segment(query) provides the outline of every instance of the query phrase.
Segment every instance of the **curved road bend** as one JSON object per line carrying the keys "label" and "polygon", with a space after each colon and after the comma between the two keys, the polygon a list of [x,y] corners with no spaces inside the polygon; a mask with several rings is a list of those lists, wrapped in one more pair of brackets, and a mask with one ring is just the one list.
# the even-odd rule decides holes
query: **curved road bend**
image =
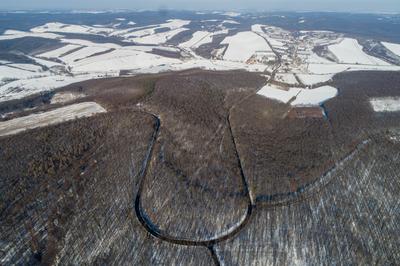
{"label": "curved road bend", "polygon": [[[156,120],[155,129],[150,141],[149,147],[146,156],[139,174],[139,186],[137,191],[134,205],[137,218],[144,228],[153,236],[161,240],[180,245],[193,246],[202,246],[208,249],[212,258],[216,265],[220,265],[218,258],[215,252],[214,245],[220,242],[230,239],[240,232],[248,223],[255,207],[255,201],[250,193],[247,179],[244,173],[241,160],[237,148],[237,144],[233,132],[230,120],[231,113],[235,106],[241,103],[251,96],[257,93],[255,92],[250,94],[235,104],[229,109],[229,113],[227,117],[227,121],[232,141],[234,145],[236,157],[242,180],[248,199],[248,206],[246,216],[240,224],[232,230],[226,234],[209,240],[197,241],[186,239],[181,239],[169,236],[157,228],[146,215],[142,209],[141,204],[141,197],[145,180],[151,159],[153,158],[154,148],[156,142],[159,136],[161,125],[161,119],[155,114],[143,110],[139,111],[151,116]],[[267,83],[271,82],[281,65],[280,56],[279,59],[279,63],[272,73]]]}

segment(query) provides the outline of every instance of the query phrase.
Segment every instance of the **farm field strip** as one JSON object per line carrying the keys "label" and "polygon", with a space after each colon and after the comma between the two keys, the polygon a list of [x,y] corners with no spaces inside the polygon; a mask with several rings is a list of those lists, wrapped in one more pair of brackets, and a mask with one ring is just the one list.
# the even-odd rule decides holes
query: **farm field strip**
{"label": "farm field strip", "polygon": [[59,108],[49,111],[37,114],[34,114],[9,120],[4,122],[0,122],[0,136],[11,135],[30,129],[51,125],[58,124],[63,122],[80,118],[84,117],[88,117],[98,113],[103,113],[107,111],[98,104],[94,102],[83,102]]}

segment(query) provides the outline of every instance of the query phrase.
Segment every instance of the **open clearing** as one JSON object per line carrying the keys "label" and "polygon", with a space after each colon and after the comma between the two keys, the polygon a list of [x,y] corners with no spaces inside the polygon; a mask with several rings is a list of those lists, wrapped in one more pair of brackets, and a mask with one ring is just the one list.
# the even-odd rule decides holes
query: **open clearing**
{"label": "open clearing", "polygon": [[0,136],[11,135],[30,129],[56,124],[67,121],[79,118],[92,116],[97,113],[102,113],[107,111],[98,104],[94,102],[84,102],[82,103],[75,104],[55,109],[54,110],[42,113],[29,115],[28,116],[16,118],[5,122],[0,122]]}
{"label": "open clearing", "polygon": [[81,93],[65,92],[57,92],[51,99],[51,104],[53,104],[69,102],[82,97],[85,97],[86,95]]}
{"label": "open clearing", "polygon": [[372,98],[370,101],[371,104],[375,112],[396,112],[400,111],[400,97],[384,97],[380,98]]}

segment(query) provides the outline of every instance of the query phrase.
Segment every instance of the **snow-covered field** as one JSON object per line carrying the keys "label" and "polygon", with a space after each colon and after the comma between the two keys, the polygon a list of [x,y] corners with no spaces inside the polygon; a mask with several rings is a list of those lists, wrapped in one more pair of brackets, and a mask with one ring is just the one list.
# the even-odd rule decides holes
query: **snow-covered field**
{"label": "snow-covered field", "polygon": [[46,73],[42,73],[41,74],[40,69],[34,70],[29,70],[21,68],[15,67],[14,64],[10,64],[12,65],[0,65],[0,83],[2,80],[11,79],[25,79],[29,78],[38,77],[42,75],[46,75]]}
{"label": "snow-covered field", "polygon": [[39,33],[53,32],[60,33],[69,33],[90,34],[107,34],[112,32],[115,31],[111,28],[96,27],[84,25],[76,25],[66,24],[55,22],[51,23],[48,23],[44,25],[36,27],[31,29],[32,32]]}
{"label": "snow-covered field", "polygon": [[285,103],[287,103],[295,97],[301,92],[301,88],[290,88],[287,90],[285,90],[276,86],[271,84],[268,84],[265,86],[256,93],[259,95],[261,95],[266,97],[272,99]]}
{"label": "snow-covered field", "polygon": [[277,81],[280,81],[289,84],[296,84],[298,83],[296,77],[295,78],[294,74],[288,73],[278,73],[275,78],[276,78]]}
{"label": "snow-covered field", "polygon": [[302,89],[298,95],[297,94],[296,98],[291,104],[295,106],[312,106],[319,105],[330,99],[335,97],[338,93],[337,89],[331,86],[324,86],[313,89]]}
{"label": "snow-covered field", "polygon": [[78,73],[95,72],[100,72],[104,71],[109,72],[118,72],[122,69],[138,69],[142,68],[145,69],[150,67],[168,64],[177,64],[181,62],[179,59],[167,58],[153,54],[135,50],[127,49],[118,49],[111,52],[103,54],[96,56],[86,58],[72,64],[74,71]]}
{"label": "snow-covered field", "polygon": [[361,46],[356,39],[344,38],[340,43],[329,46],[329,50],[335,55],[339,63],[355,64],[374,65],[390,65],[382,60],[368,55],[363,51]]}
{"label": "snow-covered field", "polygon": [[[346,71],[369,70],[400,70],[400,66],[392,65],[380,59],[367,55],[356,39],[344,38],[342,34],[326,31],[301,31],[296,34],[278,27],[261,24],[251,25],[251,31],[239,29],[241,20],[239,15],[232,16],[218,12],[224,19],[208,19],[196,21],[177,19],[169,19],[160,23],[140,26],[123,18],[116,18],[106,25],[81,25],[50,22],[27,31],[7,30],[0,37],[0,41],[26,37],[38,37],[58,41],[61,45],[25,56],[35,62],[31,64],[16,64],[7,60],[0,60],[0,102],[23,97],[88,79],[129,75],[200,68],[212,70],[229,70],[240,69],[248,71],[271,72],[279,65],[275,80],[284,83],[289,87],[300,86],[299,81],[306,86],[313,86],[330,80],[335,74]],[[275,99],[287,102],[298,92],[296,88],[292,88],[287,92],[271,87],[260,90],[260,94],[265,93]],[[399,54],[400,44],[381,42],[385,47],[395,53]],[[202,50],[197,49],[202,45],[213,43],[208,57],[199,54]],[[183,35],[188,36],[175,46],[167,42],[186,30]],[[322,92],[315,89],[301,95],[295,102],[308,102],[301,97],[311,99],[308,93],[318,94]],[[317,53],[314,48],[324,46],[329,55]],[[216,35],[221,37],[216,39],[219,43],[213,41]]]}
{"label": "snow-covered field", "polygon": [[43,53],[39,55],[38,56],[38,57],[49,58],[58,58],[65,54],[69,52],[77,49],[83,46],[72,44],[68,44],[58,49],[52,50],[48,52]]}
{"label": "snow-covered field", "polygon": [[303,84],[310,86],[311,85],[325,82],[331,80],[333,76],[333,74],[329,74],[323,75],[324,74],[319,75],[313,74],[297,74],[297,75]]}
{"label": "snow-covered field", "polygon": [[228,44],[228,47],[224,55],[224,60],[234,61],[245,62],[251,58],[257,51],[269,51],[269,46],[265,39],[253,32],[247,31],[245,32],[239,32],[233,36],[227,37],[222,41],[222,44]]}
{"label": "snow-covered field", "polygon": [[13,30],[6,30],[3,35],[0,35],[0,41],[3,40],[9,40],[22,38],[27,37],[32,37],[50,39],[58,39],[63,37],[62,35],[51,33],[42,33],[28,32]]}
{"label": "snow-covered field", "polygon": [[189,30],[186,28],[178,28],[176,29],[170,30],[166,32],[158,33],[142,37],[138,37],[129,39],[131,41],[135,43],[144,44],[163,44],[175,36],[180,33]]}
{"label": "snow-covered field", "polygon": [[85,47],[76,51],[65,56],[60,57],[59,59],[63,61],[64,63],[69,64],[73,64],[73,63],[86,58],[94,55],[100,53],[110,50],[108,48],[102,47],[93,46],[91,47]]}
{"label": "snow-covered field", "polygon": [[212,38],[209,36],[213,33],[206,31],[198,31],[194,33],[191,39],[179,45],[180,47],[189,48],[196,48],[203,44],[212,42]]}
{"label": "snow-covered field", "polygon": [[56,75],[37,78],[16,80],[1,86],[0,87],[0,102],[9,100],[22,98],[27,96],[45,91],[50,91],[56,88],[62,87],[73,83],[91,79],[105,77],[101,72],[96,74],[87,74],[74,76]]}
{"label": "snow-covered field", "polygon": [[370,103],[375,112],[400,112],[400,97],[382,97],[380,98],[374,98],[370,99]]}
{"label": "snow-covered field", "polygon": [[106,112],[106,110],[98,104],[94,102],[84,102],[59,108],[49,111],[37,114],[30,115],[9,120],[4,122],[0,122],[0,136],[16,134],[23,131],[35,128],[48,126],[49,125],[58,124],[66,121],[73,120],[78,118],[87,117],[94,115],[94,114]]}
{"label": "snow-covered field", "polygon": [[257,94],[285,103],[289,103],[294,106],[317,106],[330,99],[335,97],[337,94],[337,89],[333,87],[329,86],[324,86],[313,89],[290,88],[286,89],[280,88],[274,85],[268,84],[258,91]]}
{"label": "snow-covered field", "polygon": [[389,50],[398,56],[400,56],[400,44],[390,43],[386,42],[382,42],[382,46],[383,45]]}

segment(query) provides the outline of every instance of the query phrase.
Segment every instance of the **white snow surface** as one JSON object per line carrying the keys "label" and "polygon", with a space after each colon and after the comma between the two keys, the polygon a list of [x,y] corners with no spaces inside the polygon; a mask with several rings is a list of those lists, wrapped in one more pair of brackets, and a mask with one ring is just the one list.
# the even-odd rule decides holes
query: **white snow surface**
{"label": "white snow surface", "polygon": [[222,24],[237,24],[235,25],[241,24],[239,22],[232,20],[224,20],[223,19]]}
{"label": "white snow surface", "polygon": [[384,42],[381,42],[383,46],[398,56],[400,56],[400,44]]}
{"label": "white snow surface", "polygon": [[23,79],[35,77],[39,77],[41,75],[45,75],[44,73],[36,72],[14,67],[10,67],[10,65],[0,65],[0,81],[8,79],[19,79],[23,78]]}
{"label": "white snow surface", "polygon": [[399,112],[400,110],[400,97],[382,97],[378,98],[374,98],[370,99],[370,103],[375,112]]}
{"label": "white snow surface", "polygon": [[185,31],[189,30],[186,28],[179,28],[164,32],[149,35],[142,37],[130,38],[129,40],[136,43],[143,44],[163,44],[172,38],[176,35],[184,31]]}
{"label": "white snow surface", "polygon": [[189,40],[183,43],[179,44],[180,47],[189,48],[196,48],[203,44],[212,42],[212,37],[210,37],[211,33],[212,32],[204,31],[198,31],[194,33],[193,32],[192,38]]}
{"label": "white snow surface", "polygon": [[66,63],[70,65],[79,60],[81,60],[89,57],[95,54],[105,52],[109,50],[109,48],[93,46],[91,47],[85,47],[67,55],[59,58],[61,60]]}
{"label": "white snow surface", "polygon": [[47,67],[50,68],[58,66],[62,66],[63,65],[57,62],[47,60],[36,57],[30,56],[28,56],[28,57],[36,62],[36,63]]}
{"label": "white snow surface", "polygon": [[0,136],[11,135],[27,130],[40,127],[44,127],[49,125],[58,124],[67,121],[77,119],[77,118],[88,117],[98,113],[103,113],[107,111],[104,108],[95,102],[83,102],[59,108],[49,111],[41,113],[28,115],[29,116],[20,117],[3,122],[0,122]]}
{"label": "white snow surface", "polygon": [[189,20],[173,19],[169,19],[171,20],[167,20],[167,22],[159,25],[161,29],[162,28],[167,27],[171,29],[175,29],[180,28],[187,25],[191,23],[191,21]]}
{"label": "white snow surface", "polygon": [[66,45],[60,48],[50,51],[43,53],[37,56],[47,58],[57,58],[64,54],[69,52],[82,46],[79,45],[69,44]]}
{"label": "white snow surface", "polygon": [[[308,86],[327,81],[332,78],[334,74],[345,71],[370,70],[400,70],[400,66],[391,65],[377,58],[365,54],[356,40],[351,38],[337,39],[339,35],[325,37],[317,35],[317,31],[310,33],[311,42],[300,43],[298,47],[298,55],[301,60],[299,65],[291,64],[287,49],[292,45],[293,39],[291,33],[276,27],[258,24],[252,25],[251,30],[237,33],[224,39],[221,43],[227,46],[212,50],[213,59],[207,59],[195,54],[193,50],[204,44],[212,42],[214,35],[227,34],[228,30],[221,23],[214,32],[203,30],[195,32],[189,40],[176,46],[166,45],[166,42],[181,32],[188,30],[184,26],[190,24],[189,20],[172,19],[159,24],[134,27],[134,22],[130,28],[116,29],[106,25],[89,26],[85,25],[72,25],[55,22],[36,27],[29,32],[9,30],[0,36],[0,40],[34,36],[52,39],[59,39],[66,46],[34,56],[26,55],[40,65],[47,66],[50,71],[43,71],[40,66],[29,64],[13,64],[9,62],[0,62],[7,65],[0,65],[0,102],[50,90],[87,79],[118,76],[121,70],[127,70],[131,75],[141,73],[155,73],[165,71],[199,68],[214,70],[224,70],[241,69],[249,71],[273,71],[273,66],[264,64],[266,56],[274,55],[272,48],[282,56],[283,63],[290,62],[287,69],[281,68],[275,78],[296,87],[297,81],[292,73],[296,73],[302,82]],[[259,93],[287,103],[296,95],[300,93],[294,103],[299,105],[316,104],[330,95],[328,89],[323,87],[308,92],[298,88],[290,88],[286,91],[278,87],[262,88]],[[124,46],[114,43],[96,43],[92,41],[80,39],[69,39],[61,33],[99,34],[106,36],[117,36],[127,43],[136,42],[143,45]],[[315,54],[312,50],[316,43],[324,43],[338,59],[339,63],[332,62]],[[180,59],[170,58],[151,53],[154,48],[178,51],[184,51],[183,55],[189,55]],[[400,44],[381,43],[386,47],[398,52]],[[225,20],[215,20],[215,22],[234,22],[230,17]],[[166,32],[154,33],[159,28],[169,28]],[[60,59],[62,63],[51,61],[52,58]]]}
{"label": "white snow surface", "polygon": [[228,34],[228,29],[223,29],[225,30],[213,31],[215,32],[202,31],[198,31],[193,34],[191,39],[183,43],[179,44],[179,47],[186,48],[197,48],[204,44],[210,43],[213,41],[213,37],[220,34]]}
{"label": "white snow surface", "polygon": [[40,33],[26,32],[14,30],[6,30],[3,35],[0,35],[0,40],[8,40],[21,38],[28,37],[44,38],[49,39],[59,39],[63,37],[62,35],[51,33]]}
{"label": "white snow surface", "polygon": [[42,67],[37,65],[32,64],[16,63],[12,63],[7,65],[8,66],[25,70],[33,72],[38,72],[42,71]]}
{"label": "white snow surface", "polygon": [[330,45],[328,48],[336,57],[340,63],[354,64],[371,65],[390,65],[382,60],[368,55],[362,50],[363,48],[356,39],[349,38],[345,38],[337,44]]}
{"label": "white snow surface", "polygon": [[313,89],[292,88],[284,89],[272,84],[268,84],[256,93],[271,99],[277,100],[284,103],[288,103],[292,100],[291,105],[298,106],[314,106],[322,104],[323,102],[336,96],[337,94],[337,89],[333,87],[329,86],[324,86]]}
{"label": "white snow surface", "polygon": [[101,27],[96,27],[84,25],[82,25],[66,24],[57,22],[51,22],[31,29],[31,32],[38,33],[54,32],[59,33],[71,33],[88,34],[92,34],[105,35],[110,33],[114,31],[114,29],[113,28]]}
{"label": "white snow surface", "polygon": [[114,43],[96,43],[91,41],[78,39],[63,39],[65,38],[61,39],[62,42],[68,44],[73,44],[82,46],[93,47],[101,47],[111,49],[116,49],[121,47],[122,46]]}
{"label": "white snow surface", "polygon": [[245,32],[240,32],[232,36],[227,37],[223,40],[221,44],[228,44],[228,47],[224,55],[224,60],[234,61],[245,62],[249,59],[254,55],[256,51],[268,51],[271,49],[265,39],[255,33],[250,31]]}
{"label": "white snow surface", "polygon": [[295,100],[291,103],[291,105],[298,106],[312,106],[319,105],[328,100],[332,98],[336,97],[337,93],[338,93],[337,89],[331,86],[323,86],[313,89],[301,89],[300,93],[297,95]]}
{"label": "white snow surface", "polygon": [[71,101],[80,98],[85,97],[86,95],[82,93],[66,92],[58,92],[52,97],[50,103],[53,104],[70,102]]}
{"label": "white snow surface", "polygon": [[283,82],[289,84],[298,84],[296,77],[291,73],[277,73],[275,77],[275,79],[281,82]]}
{"label": "white snow surface", "polygon": [[0,102],[16,99],[18,99],[34,94],[45,91],[48,91],[74,83],[95,78],[104,77],[104,72],[100,73],[97,73],[73,76],[56,75],[48,76],[37,78],[25,79],[21,79],[8,83],[4,85],[0,86]]}
{"label": "white snow surface", "polygon": [[167,58],[149,53],[139,51],[124,49],[119,49],[112,52],[105,54],[84,59],[75,63],[73,66],[73,71],[78,72],[90,72],[113,71],[117,71],[125,69],[134,69],[147,68],[164,64],[180,63],[181,61],[177,59],[171,58]]}
{"label": "white snow surface", "polygon": [[311,85],[328,81],[333,78],[333,74],[323,74],[319,75],[315,74],[297,74],[297,75],[303,84],[310,86]]}
{"label": "white snow surface", "polygon": [[287,103],[297,95],[301,92],[301,88],[290,88],[286,90],[275,85],[269,84],[267,84],[267,85],[260,89],[257,93],[258,94],[266,97],[272,99],[280,101],[280,102]]}
{"label": "white snow surface", "polygon": [[251,30],[254,32],[260,33],[264,33],[263,29],[261,28],[265,25],[259,24],[255,24],[251,26]]}
{"label": "white snow surface", "polygon": [[231,17],[237,17],[241,15],[241,13],[235,12],[227,12],[220,14],[223,15]]}
{"label": "white snow surface", "polygon": [[325,58],[318,56],[316,53],[312,52],[307,56],[306,61],[308,63],[325,64],[335,64],[335,63]]}
{"label": "white snow surface", "polygon": [[187,20],[175,19],[171,19],[166,22],[161,24],[154,25],[150,25],[139,27],[129,29],[125,30],[117,31],[111,34],[112,35],[117,35],[129,40],[131,38],[138,37],[142,37],[155,34],[155,30],[158,29],[165,28],[169,28],[170,30],[174,30],[182,28],[186,25],[190,24],[191,21]]}

